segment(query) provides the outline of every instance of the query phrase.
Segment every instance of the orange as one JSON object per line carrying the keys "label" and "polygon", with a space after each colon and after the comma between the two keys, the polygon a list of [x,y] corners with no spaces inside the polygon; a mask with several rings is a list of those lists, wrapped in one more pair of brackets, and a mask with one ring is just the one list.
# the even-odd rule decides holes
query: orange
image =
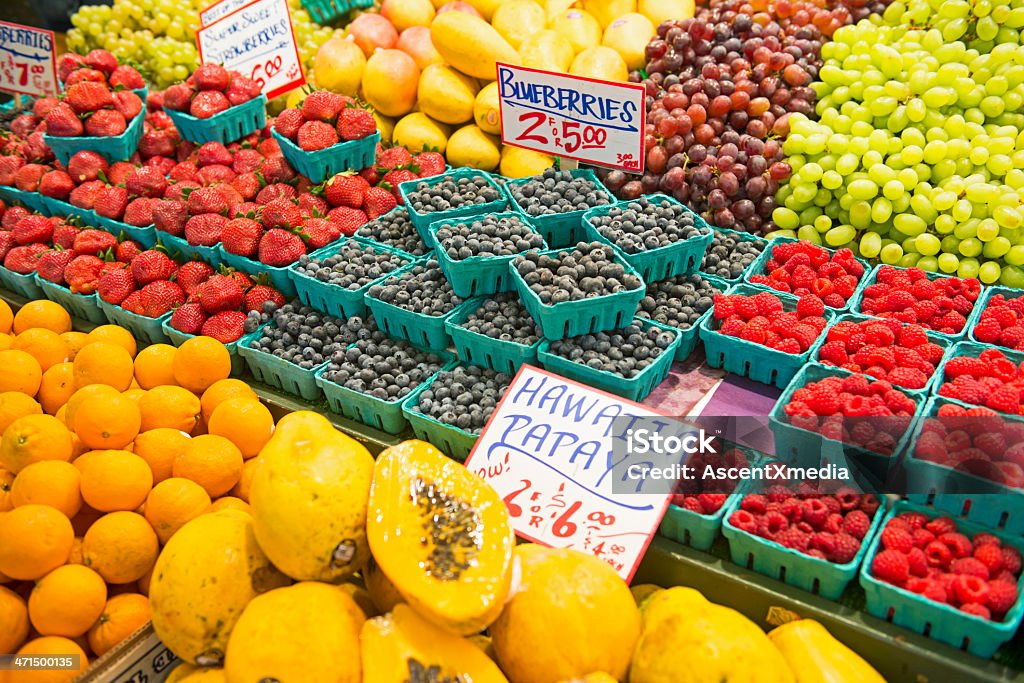
{"label": "orange", "polygon": [[82,550],[82,546],[83,538],[76,536],[73,543],[71,552],[68,560],[68,564],[73,564],[80,565],[84,564],[84,560]]}
{"label": "orange", "polygon": [[68,518],[56,509],[49,506],[31,504],[18,507],[0,515],[0,572],[14,579],[36,580],[66,562],[70,554],[74,539],[74,532]]}
{"label": "orange", "polygon": [[75,383],[78,388],[93,384],[107,384],[120,392],[128,389],[134,376],[133,362],[131,357],[125,349],[115,344],[106,342],[91,342],[82,348],[75,357],[74,364]]}
{"label": "orange", "polygon": [[20,417],[31,414],[41,414],[43,410],[39,403],[27,394],[15,391],[7,391],[0,394],[0,435],[4,432],[10,424]]}
{"label": "orange", "polygon": [[224,510],[237,510],[251,514],[251,509],[248,503],[238,498],[230,496],[217,498],[210,507],[208,512],[218,512]]}
{"label": "orange", "polygon": [[6,350],[11,348],[13,344],[14,340],[14,336],[7,334],[0,333],[0,350]]}
{"label": "orange", "polygon": [[135,358],[134,369],[135,379],[142,389],[150,389],[157,386],[175,384],[172,365],[177,349],[169,344],[154,344],[141,350]]}
{"label": "orange", "polygon": [[16,349],[0,350],[0,368],[4,368],[0,375],[0,392],[17,391],[33,397],[38,392],[42,375],[42,370],[36,358],[24,351]]}
{"label": "orange", "polygon": [[0,630],[0,653],[13,653],[19,648],[27,637],[29,632],[29,626],[28,611],[25,602],[20,596],[9,589],[0,586],[0,624],[4,624],[4,628]]}
{"label": "orange", "polygon": [[12,485],[16,475],[14,473],[4,469],[0,469],[0,513],[5,512],[13,508],[13,502],[11,496]]}
{"label": "orange", "polygon": [[141,628],[149,621],[151,612],[148,599],[139,593],[125,593],[109,598],[98,621],[88,632],[88,641],[91,649],[97,656],[101,656]]}
{"label": "orange", "polygon": [[193,393],[181,387],[172,385],[163,385],[149,390],[139,401],[142,420],[141,431],[147,431],[158,428],[171,428],[190,433],[201,417],[200,399]]}
{"label": "orange", "polygon": [[212,435],[201,435],[191,439],[181,456],[176,459],[172,470],[173,476],[187,478],[202,486],[213,499],[228,492],[240,479],[243,462],[241,453],[235,445],[223,437]]}
{"label": "orange", "polygon": [[107,598],[107,587],[101,576],[91,569],[82,565],[65,565],[52,571],[38,581],[29,598],[28,604],[30,620],[37,631],[43,635],[73,638],[83,635],[96,623],[103,611]]}
{"label": "orange", "polygon": [[16,507],[28,504],[48,505],[57,509],[70,519],[77,515],[82,505],[80,490],[80,471],[72,463],[56,460],[37,462],[26,467],[17,475],[11,488],[11,501]]}
{"label": "orange", "polygon": [[173,361],[173,373],[177,384],[193,392],[201,393],[218,380],[225,379],[230,375],[231,367],[230,354],[221,342],[205,336],[196,336],[185,341],[178,349]]}
{"label": "orange", "polygon": [[60,336],[65,345],[69,361],[73,361],[75,357],[80,350],[87,342],[88,336],[85,332],[71,331],[61,334]]}
{"label": "orange", "polygon": [[[0,333],[5,334],[9,333],[11,331],[13,322],[14,314],[9,304],[5,300],[0,300]],[[0,652],[9,652],[9,650],[0,650]]]}
{"label": "orange", "polygon": [[46,460],[70,460],[72,453],[72,445],[71,434],[63,424],[53,416],[41,414],[32,414],[16,419],[4,432],[0,444],[0,467],[16,473],[31,463]]}
{"label": "orange", "polygon": [[208,422],[214,410],[221,402],[234,397],[247,397],[258,400],[258,396],[247,383],[241,380],[230,378],[216,381],[202,393],[201,402],[203,419]]}
{"label": "orange", "polygon": [[152,487],[152,473],[147,463],[141,457],[125,451],[115,450],[95,451],[87,457],[85,464],[81,468],[81,492],[83,500],[91,507],[102,512],[124,511],[133,510],[144,502]]}
{"label": "orange", "polygon": [[274,427],[274,420],[269,410],[259,401],[247,398],[231,398],[219,405],[214,411],[208,423],[208,433],[221,436],[231,440],[239,449],[245,459],[256,456],[272,435]]}
{"label": "orange", "polygon": [[133,359],[137,352],[137,346],[136,341],[130,331],[117,325],[112,325],[108,324],[99,326],[90,331],[87,336],[87,343],[104,342],[115,344],[120,346],[126,350]]}
{"label": "orange", "polygon": [[211,505],[211,498],[200,485],[190,480],[174,476],[154,486],[147,499],[144,516],[154,528],[161,543],[166,544],[169,538],[185,523],[205,512]]}
{"label": "orange", "polygon": [[259,457],[247,459],[244,463],[241,475],[238,483],[230,490],[230,494],[246,502],[249,502],[249,491],[254,471],[260,461]]}
{"label": "orange", "polygon": [[74,431],[74,419],[77,413],[78,408],[89,403],[104,401],[108,396],[115,396],[119,393],[110,386],[103,384],[92,384],[81,388],[77,388],[68,400],[66,404],[65,423],[70,430]]}
{"label": "orange", "polygon": [[83,541],[83,554],[85,565],[94,569],[110,584],[124,584],[139,580],[150,571],[155,562],[159,547],[158,539],[150,524],[138,513],[121,511],[108,514],[96,521],[85,534]]}
{"label": "orange", "polygon": [[177,457],[182,454],[191,437],[177,429],[159,428],[142,432],[134,439],[134,453],[145,460],[152,471],[154,483],[159,483],[172,476],[173,464]]}
{"label": "orange", "polygon": [[60,335],[50,330],[43,328],[33,328],[23,332],[16,337],[11,348],[25,351],[34,357],[38,361],[43,372],[55,364],[65,362],[68,356],[66,346]]}
{"label": "orange", "polygon": [[131,400],[138,405],[142,398],[142,397],[146,395],[147,391],[138,387],[133,389],[129,389],[123,393],[122,391],[122,396]]}
{"label": "orange", "polygon": [[82,508],[76,516],[71,520],[76,537],[84,536],[85,532],[90,528],[93,523],[103,516],[103,513],[87,505],[83,504]]}
{"label": "orange", "polygon": [[75,433],[87,447],[94,449],[118,449],[123,448],[133,441],[141,427],[141,415],[139,407],[133,399],[120,395],[109,395],[98,401],[89,401],[77,407],[73,420]]}
{"label": "orange", "polygon": [[26,303],[14,316],[12,328],[15,334],[20,334],[26,330],[34,328],[44,328],[60,334],[70,331],[72,327],[71,317],[63,307],[56,303],[48,300],[37,300]]}
{"label": "orange", "polygon": [[75,391],[73,368],[73,362],[62,362],[53,365],[43,372],[38,396],[43,409],[47,414],[55,415],[59,408],[67,402]]}
{"label": "orange", "polygon": [[[72,670],[45,670],[19,671],[16,675],[12,674],[4,683],[70,683],[78,677],[88,666],[89,660],[83,648],[74,640],[62,637],[50,636],[45,636],[31,640],[20,648],[15,654],[25,656],[79,655],[79,668]],[[0,675],[0,681],[5,681]]]}

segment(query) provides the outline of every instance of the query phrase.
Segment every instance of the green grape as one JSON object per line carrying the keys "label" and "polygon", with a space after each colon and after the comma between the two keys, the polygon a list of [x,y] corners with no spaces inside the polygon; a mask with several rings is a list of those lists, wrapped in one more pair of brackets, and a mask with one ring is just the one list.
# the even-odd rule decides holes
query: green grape
{"label": "green grape", "polygon": [[994,261],[985,261],[979,269],[977,277],[984,284],[992,284],[1000,280],[1001,269],[998,263]]}
{"label": "green grape", "polygon": [[933,256],[939,253],[941,247],[941,243],[939,239],[933,235],[927,233],[923,233],[915,236],[914,241],[917,252],[927,256]]}

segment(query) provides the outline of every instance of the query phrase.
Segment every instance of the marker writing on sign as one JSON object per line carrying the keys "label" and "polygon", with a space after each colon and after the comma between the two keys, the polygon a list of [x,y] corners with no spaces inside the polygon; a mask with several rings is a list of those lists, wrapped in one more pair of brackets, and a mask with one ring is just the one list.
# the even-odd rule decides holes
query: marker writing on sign
{"label": "marker writing on sign", "polygon": [[[24,45],[31,48],[39,50],[50,51],[53,47],[51,38],[48,34],[35,31],[31,31],[12,28],[8,26],[0,26],[0,43],[8,45],[13,44]],[[20,55],[25,57],[36,58],[36,56]],[[7,51],[17,53],[8,47]]]}
{"label": "marker writing on sign", "polygon": [[598,96],[572,88],[519,81],[512,69],[499,68],[499,85],[501,98],[508,104],[556,115],[583,123],[598,123],[606,127],[631,132],[638,131],[636,102]]}

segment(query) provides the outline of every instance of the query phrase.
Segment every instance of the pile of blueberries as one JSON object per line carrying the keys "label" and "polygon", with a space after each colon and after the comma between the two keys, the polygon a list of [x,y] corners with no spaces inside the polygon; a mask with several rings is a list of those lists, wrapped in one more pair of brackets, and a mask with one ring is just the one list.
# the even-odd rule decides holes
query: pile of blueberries
{"label": "pile of blueberries", "polygon": [[403,207],[399,208],[366,223],[357,230],[356,236],[368,239],[400,250],[413,256],[422,256],[430,250],[423,241],[409,217],[408,210]]}
{"label": "pile of blueberries", "polygon": [[408,263],[406,259],[392,252],[376,249],[352,240],[348,240],[342,244],[334,255],[323,257],[312,257],[308,254],[300,257],[295,269],[304,275],[322,282],[338,286],[350,291],[355,291]]}
{"label": "pile of blueberries", "polygon": [[392,339],[377,330],[368,338],[357,341],[349,348],[336,352],[323,376],[328,380],[350,389],[391,403],[402,399],[442,367],[445,360],[433,353],[417,349],[406,341]]}
{"label": "pile of blueberries", "polygon": [[642,286],[642,281],[638,276],[626,272],[622,265],[614,261],[612,248],[599,242],[579,243],[573,248],[550,254],[542,254],[532,250],[516,258],[513,263],[516,270],[526,284],[540,299],[542,303],[551,305],[567,301],[576,301],[636,289]]}
{"label": "pile of blueberries", "polygon": [[742,239],[737,236],[715,231],[713,238],[707,249],[700,270],[707,273],[726,279],[735,279],[741,276],[746,268],[761,254],[765,247],[765,243],[760,240]]}
{"label": "pile of blueberries", "polygon": [[514,215],[489,215],[464,222],[442,224],[434,234],[439,246],[452,261],[458,261],[476,256],[509,256],[533,249],[545,249],[546,245],[542,237],[525,222]]}
{"label": "pile of blueberries", "polygon": [[261,311],[249,311],[243,324],[243,329],[245,334],[249,334],[256,331],[262,325],[269,321],[278,307],[273,301],[265,301]]}
{"label": "pile of blueberries", "polygon": [[473,433],[479,433],[486,424],[512,379],[510,375],[485,368],[459,365],[453,369],[438,373],[435,379],[419,396],[416,410],[439,421]]}
{"label": "pile of blueberries", "polygon": [[459,326],[476,333],[495,339],[512,342],[528,346],[532,345],[540,339],[541,332],[516,293],[507,292],[497,294],[486,300],[463,322]]}
{"label": "pile of blueberries", "polygon": [[710,228],[697,225],[696,215],[681,206],[664,199],[657,201],[643,196],[623,206],[614,206],[602,215],[590,217],[590,221],[600,234],[628,254],[650,251],[710,233]]}
{"label": "pile of blueberries", "polygon": [[653,326],[646,329],[635,322],[617,330],[587,334],[551,342],[549,348],[550,353],[597,370],[615,374],[631,380],[653,363],[673,342],[677,333]]}
{"label": "pile of blueberries", "polygon": [[273,324],[264,328],[260,337],[252,342],[251,348],[287,360],[302,369],[314,369],[359,339],[369,338],[378,329],[373,318],[364,319],[357,316],[344,320],[320,312],[310,307],[294,302],[285,305],[273,313]]}
{"label": "pile of blueberries", "polygon": [[689,330],[704,313],[713,307],[713,297],[723,292],[698,274],[677,276],[660,282],[648,283],[646,295],[640,302],[637,316],[645,318],[683,330]]}
{"label": "pile of blueberries", "polygon": [[419,182],[413,191],[407,194],[407,205],[418,214],[422,214],[450,210],[465,206],[483,204],[496,201],[502,198],[502,191],[491,183],[482,175],[456,178],[448,178],[432,184],[426,181]]}
{"label": "pile of blueberries", "polygon": [[538,216],[573,212],[613,203],[613,199],[603,186],[583,177],[574,178],[570,171],[560,171],[551,168],[521,184],[509,183],[508,187],[514,202],[529,216]]}
{"label": "pile of blueberries", "polygon": [[419,263],[399,275],[390,277],[380,283],[371,285],[367,292],[368,296],[420,314],[436,317],[445,315],[463,302],[454,292],[435,259],[430,259],[423,263]]}

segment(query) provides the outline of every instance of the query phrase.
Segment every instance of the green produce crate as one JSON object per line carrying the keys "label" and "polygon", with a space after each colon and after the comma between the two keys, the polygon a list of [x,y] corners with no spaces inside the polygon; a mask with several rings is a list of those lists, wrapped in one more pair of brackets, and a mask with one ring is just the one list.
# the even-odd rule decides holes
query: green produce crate
{"label": "green produce crate", "polygon": [[192,245],[183,237],[175,236],[162,231],[156,230],[157,242],[163,244],[172,253],[184,260],[197,260],[204,261],[216,270],[225,263],[224,254],[220,244],[212,246]]}
{"label": "green produce crate", "polygon": [[40,195],[48,214],[52,216],[71,217],[79,218],[86,225],[93,226],[97,225],[97,215],[92,209],[83,209],[67,202],[50,197]]}
{"label": "green produce crate", "polygon": [[[975,304],[975,309],[977,312],[977,316],[973,316],[969,322],[968,335],[967,340],[977,343],[988,344],[988,342],[980,342],[976,337],[974,331],[982,315],[993,297],[998,294],[1002,294],[1006,301],[1024,296],[1024,290],[1007,287],[989,285]],[[992,345],[1004,349],[1009,348],[993,343]]]}
{"label": "green produce crate", "polygon": [[263,275],[267,276],[271,285],[278,289],[285,298],[293,298],[297,294],[295,284],[290,276],[288,267],[276,267],[267,265],[246,257],[229,252],[221,246],[219,250],[225,264],[239,271],[255,277]]}
{"label": "green produce crate", "polygon": [[[769,244],[769,240],[753,234],[715,226],[711,226],[713,231],[739,240],[760,243],[766,248]],[[723,278],[716,276],[730,284],[736,284],[742,282],[751,271],[757,261],[757,258],[750,262],[739,276],[732,278]],[[709,242],[708,249],[711,249],[713,243]],[[703,266],[699,272],[703,273]]]}
{"label": "green produce crate", "polygon": [[[680,343],[675,356],[676,361],[685,361],[695,349],[700,340],[699,331],[701,323],[713,314],[713,306],[698,318],[688,329],[683,330],[674,326],[657,322],[643,316],[638,313],[637,318],[641,320],[650,320],[654,324],[679,333],[680,337]],[[713,275],[698,273],[702,278],[710,283],[722,293],[727,292],[731,286],[729,282]]]}
{"label": "green produce crate", "polygon": [[438,373],[433,376],[421,387],[419,391],[406,397],[402,403],[402,410],[406,419],[410,424],[417,439],[429,442],[451,458],[463,463],[475,444],[479,436],[454,426],[443,423],[419,411],[418,407],[421,394],[437,379]]}
{"label": "green produce crate", "polygon": [[325,25],[330,24],[343,17],[355,9],[365,9],[373,6],[373,0],[302,0],[302,6],[318,24]]}
{"label": "green produce crate", "polygon": [[45,298],[44,291],[39,285],[36,278],[35,273],[24,274],[20,274],[0,265],[0,283],[3,287],[24,297],[31,300]]}
{"label": "green produce crate", "polygon": [[[503,187],[496,181],[495,177],[485,171],[468,168],[457,168],[435,176],[407,181],[399,184],[399,190],[402,202],[408,210],[409,216],[424,242],[430,247],[429,225],[439,220],[460,218],[501,212],[507,209],[508,201]],[[426,182],[431,186],[449,179],[457,181],[462,178],[471,178],[480,176],[486,179],[490,185],[499,191],[499,199],[491,202],[463,206],[445,211],[419,213],[412,208],[409,196],[420,182]]]}
{"label": "green produce crate", "polygon": [[[510,187],[524,185],[535,178],[528,177],[508,180],[504,186],[511,208],[520,214],[537,229],[551,248],[560,248],[572,246],[584,239],[586,235],[583,223],[584,210],[580,210],[557,214],[548,214],[537,216],[531,216],[514,200]],[[585,178],[607,193],[614,204],[615,200],[613,193],[602,184],[595,173],[589,169],[574,169],[569,172],[573,178]]]}
{"label": "green produce crate", "polygon": [[135,226],[127,224],[123,222],[101,216],[94,213],[94,225],[114,235],[119,237],[123,236],[139,243],[144,249],[148,249],[154,246],[157,241],[157,232],[153,226]]}
{"label": "green produce crate", "polygon": [[158,318],[152,318],[129,312],[120,307],[98,299],[99,306],[110,323],[123,327],[129,330],[137,340],[146,344],[169,343],[169,339],[163,330],[163,323],[172,315],[168,313]]}
{"label": "green produce crate", "polygon": [[263,128],[266,124],[266,96],[262,94],[246,102],[234,106],[207,119],[199,119],[187,113],[164,109],[174,123],[182,138],[199,144],[214,141],[224,144],[238,140]]}
{"label": "green produce crate", "polygon": [[[224,345],[229,352],[231,363],[231,376],[238,377],[244,374],[246,365],[244,360],[238,351],[239,340]],[[170,325],[170,316],[162,324],[163,332],[174,346],[179,346],[196,335],[187,334],[176,329]]]}
{"label": "green produce crate", "polygon": [[526,364],[535,364],[537,360],[537,352],[543,340],[539,339],[529,346],[510,341],[497,339],[469,330],[461,325],[487,300],[487,297],[476,297],[467,302],[466,306],[446,321],[446,329],[451,337],[460,359],[466,363],[489,368],[496,371],[514,375],[520,366]]}
{"label": "green produce crate", "polygon": [[142,113],[135,116],[122,134],[117,136],[103,137],[82,136],[78,137],[58,137],[44,134],[44,141],[53,151],[57,159],[66,166],[73,155],[79,151],[86,150],[92,150],[104,156],[109,162],[124,161],[129,159],[136,150],[144,130],[143,126],[145,115],[145,99]]}
{"label": "green produce crate", "polygon": [[295,364],[271,354],[251,348],[251,343],[261,338],[265,325],[237,341],[237,351],[244,359],[250,371],[258,381],[299,396],[308,401],[316,401],[323,397],[315,376],[317,370],[321,369],[329,360],[309,370],[300,368]]}
{"label": "green produce crate", "polygon": [[45,200],[48,199],[38,192],[21,190],[13,186],[0,186],[0,198],[9,204],[16,202],[20,203],[30,210],[41,214],[47,217],[51,215],[49,207]]}
{"label": "green produce crate", "polygon": [[35,274],[36,282],[42,290],[46,298],[59,304],[66,309],[71,316],[85,320],[98,325],[105,324],[107,319],[104,313],[100,308],[98,295],[94,293],[86,295],[72,292],[65,286],[53,283]]}
{"label": "green produce crate", "polygon": [[376,132],[366,138],[345,142],[340,142],[328,148],[312,152],[306,152],[293,142],[279,133],[275,128],[270,131],[274,139],[278,141],[282,152],[286,159],[299,173],[307,177],[314,183],[319,183],[336,174],[348,170],[360,170],[373,165],[376,157],[376,146],[380,140],[380,133]]}
{"label": "green produce crate", "polygon": [[367,226],[381,218],[395,212],[405,212],[408,216],[408,211],[404,205],[398,205],[386,214],[370,221],[359,228],[354,235],[357,238],[369,243],[382,246],[411,260],[423,258],[429,258],[433,253],[424,241],[424,245],[428,250],[425,254],[418,256],[405,251],[388,243],[379,241],[364,233],[364,230]]}

